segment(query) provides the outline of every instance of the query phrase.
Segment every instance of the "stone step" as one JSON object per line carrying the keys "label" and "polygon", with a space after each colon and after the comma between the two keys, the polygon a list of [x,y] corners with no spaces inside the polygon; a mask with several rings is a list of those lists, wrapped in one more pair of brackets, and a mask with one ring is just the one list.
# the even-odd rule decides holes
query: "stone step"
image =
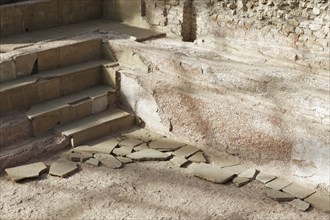
{"label": "stone step", "polygon": [[119,109],[115,108],[96,114],[92,115],[83,119],[68,124],[56,126],[55,130],[65,136],[71,138],[71,145],[74,147],[85,143],[101,137],[107,135],[112,132],[116,132],[122,129],[128,128],[134,124],[134,117],[129,113]]}
{"label": "stone step", "polygon": [[27,108],[33,105],[53,99],[87,89],[97,85],[101,84],[104,77],[102,75],[103,66],[114,66],[119,65],[115,62],[111,62],[101,59],[103,60],[96,60],[82,63],[40,73],[15,80],[6,82],[1,84],[0,93],[0,100],[1,104],[0,109],[0,114],[8,112],[14,109]]}
{"label": "stone step", "polygon": [[33,106],[30,109],[26,114],[27,117],[32,120],[33,126],[34,135],[37,136],[53,128],[58,124],[64,124],[83,118],[87,116],[101,112],[109,108],[109,106],[115,106],[116,98],[116,90],[108,86],[104,85],[100,85],[91,88],[71,95],[65,96]]}

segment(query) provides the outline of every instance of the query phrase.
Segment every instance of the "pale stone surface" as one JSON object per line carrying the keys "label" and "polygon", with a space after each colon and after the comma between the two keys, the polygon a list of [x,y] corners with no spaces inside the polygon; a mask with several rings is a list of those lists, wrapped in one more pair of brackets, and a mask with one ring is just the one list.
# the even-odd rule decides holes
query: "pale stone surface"
{"label": "pale stone surface", "polygon": [[164,136],[148,130],[137,127],[138,128],[134,128],[129,131],[122,133],[121,135],[125,137],[133,138],[138,139],[143,141],[148,142],[152,140],[157,140],[163,137],[165,137]]}
{"label": "pale stone surface", "polygon": [[100,163],[98,159],[94,158],[91,158],[87,160],[86,163],[94,166],[99,166],[99,162]]}
{"label": "pale stone surface", "polygon": [[133,149],[133,146],[126,146],[124,145],[118,148],[116,148],[111,152],[114,154],[118,156],[126,156],[126,155],[131,153]]}
{"label": "pale stone surface", "polygon": [[139,151],[128,155],[126,156],[134,160],[142,161],[147,160],[166,160],[170,158],[172,156],[169,154],[165,153],[152,149],[147,149]]}
{"label": "pale stone surface", "polygon": [[75,162],[84,162],[93,157],[93,154],[92,153],[84,152],[79,152],[72,150],[67,153],[68,160],[69,159]]}
{"label": "pale stone surface", "polygon": [[241,165],[236,165],[234,166],[224,167],[224,169],[227,169],[235,173],[235,174],[239,174],[247,170],[248,168]]}
{"label": "pale stone surface", "polygon": [[198,152],[196,153],[187,159],[190,161],[196,163],[206,163],[207,161],[205,157],[203,152]]}
{"label": "pale stone surface", "polygon": [[146,143],[139,145],[135,147],[134,148],[135,151],[140,151],[146,149],[148,149],[148,147]]}
{"label": "pale stone surface", "polygon": [[253,168],[250,168],[246,170],[239,174],[238,177],[244,178],[255,179],[256,176],[258,172],[257,170]]}
{"label": "pale stone surface", "polygon": [[182,157],[187,158],[194,154],[198,151],[200,150],[196,147],[191,145],[186,145],[188,146],[185,146],[173,152],[173,156],[174,155],[178,157]]}
{"label": "pale stone surface", "polygon": [[314,207],[319,210],[326,213],[330,213],[330,196],[326,194],[323,194],[319,192],[315,192],[317,193],[313,194],[305,199],[303,200],[309,203]]}
{"label": "pale stone surface", "polygon": [[119,168],[122,166],[122,162],[121,162],[114,157],[114,156],[107,154],[98,154],[100,153],[94,155],[94,157],[100,161],[104,166],[114,169]]}
{"label": "pale stone surface", "polygon": [[180,142],[166,138],[162,138],[155,141],[153,141],[149,144],[149,148],[155,149],[161,151],[168,151],[177,150],[177,149],[186,145],[185,143]]}
{"label": "pale stone surface", "polygon": [[173,157],[170,161],[175,165],[181,167],[188,163],[188,160],[181,156],[177,156]]}
{"label": "pale stone surface", "polygon": [[79,146],[73,149],[76,150],[74,151],[80,152],[99,153],[110,154],[113,150],[118,144],[119,143],[115,138],[108,136],[94,141],[92,142],[87,143],[88,145]]}
{"label": "pale stone surface", "polygon": [[280,178],[277,178],[273,180],[267,183],[266,182],[266,187],[271,188],[277,190],[281,190],[286,187],[290,185],[291,184],[293,183]]}
{"label": "pale stone surface", "polygon": [[119,156],[115,157],[120,161],[125,164],[130,163],[134,162],[133,161],[132,159],[125,157]]}
{"label": "pale stone surface", "polygon": [[243,186],[248,183],[252,181],[251,180],[250,178],[242,177],[236,177],[233,179],[233,183],[237,186],[239,187]]}
{"label": "pale stone surface", "polygon": [[290,201],[294,199],[295,199],[295,197],[287,193],[272,189],[265,189],[265,194],[272,199],[276,201],[282,202],[285,201]]}
{"label": "pale stone surface", "polygon": [[256,176],[256,180],[257,180],[265,184],[277,178],[277,177],[273,175],[269,175],[265,173],[261,172]]}
{"label": "pale stone surface", "polygon": [[209,164],[199,163],[201,164],[193,164],[192,168],[193,170],[193,175],[207,180],[216,183],[225,183],[230,180],[235,176],[235,173],[228,170],[223,169],[219,167],[214,166]]}
{"label": "pale stone surface", "polygon": [[211,158],[214,165],[218,166],[222,168],[227,167],[238,165],[240,164],[239,162],[231,161],[224,158],[222,158],[218,156],[212,156]]}
{"label": "pale stone surface", "polygon": [[303,199],[307,197],[316,192],[316,190],[314,189],[304,187],[296,183],[294,183],[282,189],[282,191],[286,192],[295,196],[298,198]]}
{"label": "pale stone surface", "polygon": [[143,141],[137,139],[131,138],[127,138],[129,139],[126,139],[120,142],[119,145],[121,146],[125,146],[132,147],[132,148],[138,145],[143,143]]}
{"label": "pale stone surface", "polygon": [[9,168],[5,169],[5,171],[9,176],[12,180],[16,182],[21,180],[31,178],[35,178],[39,176],[39,175],[47,169],[46,165],[42,162],[36,162],[38,163],[27,164],[29,165],[24,165],[16,167]]}
{"label": "pale stone surface", "polygon": [[293,200],[287,204],[293,205],[291,206],[295,207],[301,211],[307,211],[309,209],[310,205],[310,204],[306,202],[299,199],[295,199]]}
{"label": "pale stone surface", "polygon": [[63,178],[68,176],[74,173],[74,172],[78,170],[78,167],[76,163],[68,161],[59,161],[51,164],[49,174],[55,176],[63,177]]}

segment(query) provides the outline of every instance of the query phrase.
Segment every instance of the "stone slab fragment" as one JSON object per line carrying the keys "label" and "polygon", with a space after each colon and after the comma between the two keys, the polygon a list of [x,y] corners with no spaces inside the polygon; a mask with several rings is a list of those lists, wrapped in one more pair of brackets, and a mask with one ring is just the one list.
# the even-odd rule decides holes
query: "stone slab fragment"
{"label": "stone slab fragment", "polygon": [[174,157],[169,161],[173,162],[171,163],[179,167],[181,167],[188,163],[189,162],[185,157],[181,156],[176,156]]}
{"label": "stone slab fragment", "polygon": [[87,145],[79,146],[73,149],[77,152],[82,152],[97,153],[110,154],[117,145],[118,147],[118,143],[120,143],[114,138],[108,136],[98,140],[91,142],[90,141]]}
{"label": "stone slab fragment", "polygon": [[11,80],[16,79],[16,74],[15,65],[13,61],[11,60],[8,60],[0,62],[0,82],[8,81]]}
{"label": "stone slab fragment", "polygon": [[77,152],[73,150],[69,152],[68,153],[67,155],[69,159],[75,162],[84,162],[93,157],[93,154],[92,153],[84,152]]}
{"label": "stone slab fragment", "polygon": [[100,163],[98,159],[94,158],[91,158],[87,160],[86,163],[94,166],[99,166],[99,162]]}
{"label": "stone slab fragment", "polygon": [[17,77],[20,77],[30,75],[33,73],[34,69],[37,59],[37,53],[31,53],[29,54],[25,54],[15,57],[16,69],[16,73]]}
{"label": "stone slab fragment", "polygon": [[314,207],[319,210],[326,213],[330,213],[330,196],[326,194],[323,194],[319,192],[315,192],[317,193],[311,195],[305,199],[303,200],[309,203]]}
{"label": "stone slab fragment", "polygon": [[223,169],[219,167],[214,166],[209,164],[199,163],[201,164],[194,164],[193,169],[193,175],[212,182],[216,183],[220,183],[222,184],[227,182],[232,179],[235,175],[235,173],[231,171]]}
{"label": "stone slab fragment", "polygon": [[111,152],[114,154],[118,156],[125,156],[131,153],[132,153],[133,149],[133,146],[125,146],[125,145],[118,148],[116,148]]}
{"label": "stone slab fragment", "polygon": [[255,179],[256,175],[257,177],[258,172],[257,170],[253,168],[250,168],[246,170],[239,174],[238,177],[244,178]]}
{"label": "stone slab fragment", "polygon": [[182,157],[187,158],[199,151],[200,150],[196,147],[191,145],[186,145],[188,146],[185,146],[173,152],[173,156],[174,155],[178,157]]}
{"label": "stone slab fragment", "polygon": [[180,142],[166,138],[162,138],[155,141],[153,141],[149,144],[149,148],[150,148],[161,151],[171,151],[176,150],[186,145],[185,143]]}
{"label": "stone slab fragment", "polygon": [[121,133],[121,136],[126,137],[138,139],[143,141],[146,142],[157,140],[164,137],[164,136],[148,130],[139,128],[135,128],[131,130],[126,132]]}
{"label": "stone slab fragment", "polygon": [[251,182],[251,179],[250,178],[240,177],[236,177],[233,179],[233,183],[237,186],[240,187],[245,185],[250,182]]}
{"label": "stone slab fragment", "polygon": [[287,181],[283,179],[277,178],[273,180],[267,183],[266,182],[266,187],[271,188],[277,190],[281,190],[287,186],[289,186],[289,185],[293,183],[291,182]]}
{"label": "stone slab fragment", "polygon": [[292,200],[292,201],[287,204],[289,204],[294,207],[301,211],[307,211],[309,209],[310,205],[310,204],[302,200],[298,199],[296,199]]}
{"label": "stone slab fragment", "polygon": [[281,190],[285,192],[286,192],[295,196],[298,198],[303,199],[307,197],[316,192],[316,190],[315,189],[307,188],[295,183],[291,184]]}
{"label": "stone slab fragment", "polygon": [[119,156],[115,158],[119,159],[118,160],[125,164],[130,163],[134,162],[133,161],[132,159],[125,157]]}
{"label": "stone slab fragment", "polygon": [[227,167],[238,165],[240,164],[239,162],[231,161],[224,158],[218,157],[219,156],[214,156],[210,159],[212,159],[213,164],[217,166],[222,168]]}
{"label": "stone slab fragment", "polygon": [[49,174],[55,176],[63,177],[63,178],[68,176],[72,174],[78,170],[78,167],[76,163],[68,161],[59,161],[51,164]]}
{"label": "stone slab fragment", "polygon": [[241,165],[234,165],[236,166],[224,167],[224,169],[227,169],[235,173],[235,174],[239,174],[247,170],[248,168]]}
{"label": "stone slab fragment", "polygon": [[135,151],[140,151],[146,149],[148,149],[148,147],[146,143],[139,145],[135,147],[134,148]]}
{"label": "stone slab fragment", "polygon": [[5,171],[9,176],[11,179],[12,180],[16,182],[24,179],[35,178],[39,176],[40,174],[41,173],[47,170],[47,166],[42,162],[36,162],[38,163],[33,163],[31,164],[14,167],[5,169]]}
{"label": "stone slab fragment", "polygon": [[119,168],[122,166],[122,162],[121,162],[114,157],[114,156],[107,154],[95,154],[94,157],[100,161],[104,166],[114,169]]}
{"label": "stone slab fragment", "polygon": [[256,180],[257,180],[265,184],[277,178],[276,176],[267,174],[262,172],[261,172],[256,176]]}
{"label": "stone slab fragment", "polygon": [[129,138],[127,139],[126,139],[120,142],[119,145],[121,146],[125,146],[132,147],[132,148],[143,143],[143,141],[133,138]]}
{"label": "stone slab fragment", "polygon": [[207,161],[205,157],[203,152],[198,152],[196,153],[187,159],[190,161],[196,163],[206,163]]}
{"label": "stone slab fragment", "polygon": [[282,202],[283,201],[291,201],[296,198],[294,196],[287,193],[272,189],[265,189],[265,194],[272,199],[276,201]]}
{"label": "stone slab fragment", "polygon": [[147,149],[139,151],[128,155],[126,156],[134,160],[142,161],[151,160],[166,160],[170,158],[172,156],[169,154],[165,153],[152,149]]}

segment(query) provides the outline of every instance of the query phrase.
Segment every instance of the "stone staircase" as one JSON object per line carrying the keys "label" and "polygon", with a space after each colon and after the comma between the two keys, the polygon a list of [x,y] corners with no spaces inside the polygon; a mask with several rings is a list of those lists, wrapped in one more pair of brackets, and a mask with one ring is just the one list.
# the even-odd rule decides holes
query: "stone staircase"
{"label": "stone staircase", "polygon": [[93,39],[68,44],[59,47],[30,52],[13,57],[0,63],[1,70],[0,105],[1,122],[0,129],[0,169],[24,162],[44,152],[55,150],[70,146],[76,146],[134,125],[134,116],[116,107],[119,90],[119,78],[114,68],[119,65],[102,50],[102,39]]}

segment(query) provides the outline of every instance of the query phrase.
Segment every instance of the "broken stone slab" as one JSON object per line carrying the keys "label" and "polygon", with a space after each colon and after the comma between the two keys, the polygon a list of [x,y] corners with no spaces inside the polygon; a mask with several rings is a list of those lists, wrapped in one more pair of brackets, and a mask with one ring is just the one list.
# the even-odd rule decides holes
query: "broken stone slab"
{"label": "broken stone slab", "polygon": [[211,157],[213,164],[217,166],[222,168],[227,167],[238,165],[241,163],[233,161],[232,161],[216,156],[212,156],[214,157]]}
{"label": "broken stone slab", "polygon": [[222,184],[227,182],[232,179],[233,179],[236,174],[233,172],[229,170],[222,169],[222,168],[211,165],[209,164],[202,163],[198,164],[194,164],[192,168],[193,169],[192,173],[193,175],[212,182]]}
{"label": "broken stone slab", "polygon": [[291,184],[281,190],[285,192],[286,192],[295,196],[298,198],[303,199],[307,197],[316,192],[316,190],[314,189],[307,188],[295,183]]}
{"label": "broken stone slab", "polygon": [[114,169],[119,168],[122,166],[122,162],[118,160],[113,156],[109,154],[95,154],[94,157],[100,161],[104,166]]}
{"label": "broken stone slab", "polygon": [[115,158],[119,159],[118,160],[125,164],[130,163],[134,162],[133,161],[132,159],[125,157],[119,156]]}
{"label": "broken stone slab", "polygon": [[265,173],[261,172],[256,176],[256,180],[257,180],[265,184],[277,178],[277,177],[273,175],[269,175]]}
{"label": "broken stone slab", "polygon": [[173,156],[174,155],[178,157],[182,157],[187,158],[199,151],[200,150],[196,147],[191,145],[186,145],[188,146],[185,146],[173,152]]}
{"label": "broken stone slab", "polygon": [[250,178],[240,177],[236,177],[233,179],[233,183],[237,186],[240,187],[245,185],[250,182],[251,182],[251,179]]}
{"label": "broken stone slab", "polygon": [[135,151],[140,151],[146,149],[148,149],[148,147],[146,143],[139,145],[135,147],[134,148]]}
{"label": "broken stone slab", "polygon": [[164,136],[145,129],[136,128],[134,129],[121,134],[123,137],[132,138],[138,139],[144,141],[144,142],[148,142],[153,140],[157,140],[163,137],[165,137]]}
{"label": "broken stone slab", "polygon": [[36,162],[38,163],[33,163],[25,165],[9,168],[5,169],[5,172],[8,174],[12,181],[16,181],[15,182],[25,179],[35,178],[39,176],[40,174],[41,173],[47,170],[47,166],[42,162]]}
{"label": "broken stone slab", "polygon": [[257,170],[253,168],[250,168],[246,170],[239,174],[238,177],[251,179],[255,179],[258,173],[258,171]]}
{"label": "broken stone slab", "polygon": [[68,160],[69,159],[75,162],[84,162],[93,157],[93,154],[92,153],[84,152],[77,152],[73,150],[67,153]]}
{"label": "broken stone slab", "polygon": [[178,149],[182,147],[187,145],[187,144],[173,140],[166,138],[162,138],[155,141],[153,141],[149,144],[149,148],[150,148],[161,151],[173,151]]}
{"label": "broken stone slab", "polygon": [[206,163],[207,161],[205,157],[203,152],[198,152],[196,153],[187,159],[190,161],[196,163]]}
{"label": "broken stone slab", "polygon": [[91,158],[87,160],[86,163],[94,166],[99,166],[99,162],[100,163],[98,159],[94,158]]}
{"label": "broken stone slab", "polygon": [[288,186],[293,183],[279,178],[277,178],[273,180],[267,183],[266,182],[266,187],[271,188],[277,190],[281,190],[287,186]]}
{"label": "broken stone slab", "polygon": [[169,154],[165,153],[152,149],[147,149],[140,151],[132,153],[133,154],[128,154],[127,157],[132,159],[135,160],[141,161],[150,160],[166,160],[170,158],[172,156]]}
{"label": "broken stone slab", "polygon": [[305,199],[303,200],[309,203],[314,207],[319,210],[326,213],[330,213],[330,196],[326,194],[323,194],[319,192],[316,192]]}
{"label": "broken stone slab", "polygon": [[287,201],[291,201],[296,198],[293,195],[283,192],[273,189],[265,189],[265,194],[272,199],[279,202]]}
{"label": "broken stone slab", "polygon": [[134,147],[139,145],[143,143],[143,141],[133,138],[129,138],[127,139],[126,139],[120,142],[119,144],[120,146],[124,147],[124,146],[133,148]]}
{"label": "broken stone slab", "polygon": [[110,154],[115,147],[117,147],[118,143],[119,143],[116,139],[107,137],[109,138],[107,138],[103,140],[97,140],[97,142],[92,142],[87,145],[81,146],[79,146],[73,149],[77,152],[82,152],[95,153],[99,153]]}
{"label": "broken stone slab", "polygon": [[59,161],[51,164],[49,174],[55,176],[63,177],[63,178],[68,176],[72,174],[78,170],[78,167],[76,163],[68,161]]}
{"label": "broken stone slab", "polygon": [[125,146],[125,145],[118,148],[115,148],[112,153],[118,156],[126,156],[128,154],[132,153],[133,149],[133,146]]}
{"label": "broken stone slab", "polygon": [[289,204],[294,207],[301,211],[305,211],[304,212],[308,210],[310,206],[310,204],[306,202],[299,199],[296,199],[292,200],[292,201],[287,204]]}
{"label": "broken stone slab", "polygon": [[239,174],[247,170],[248,168],[241,165],[234,165],[236,166],[224,167],[224,169],[227,169],[235,173],[235,174]]}
{"label": "broken stone slab", "polygon": [[173,162],[171,163],[179,167],[181,167],[188,163],[189,161],[184,157],[180,157],[176,156],[174,157],[169,161]]}

